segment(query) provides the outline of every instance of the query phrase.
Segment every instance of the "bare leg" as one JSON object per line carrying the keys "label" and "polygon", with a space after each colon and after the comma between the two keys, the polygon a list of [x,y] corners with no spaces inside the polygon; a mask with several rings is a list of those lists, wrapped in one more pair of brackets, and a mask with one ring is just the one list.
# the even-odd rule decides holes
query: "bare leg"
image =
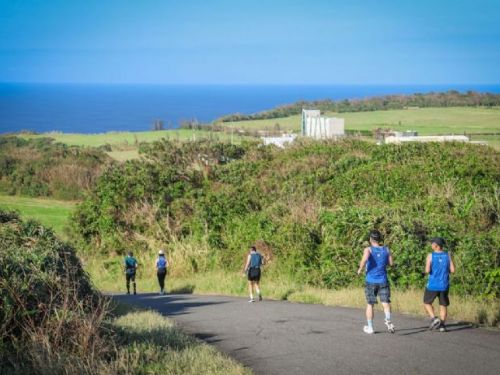
{"label": "bare leg", "polygon": [[433,305],[429,304],[424,304],[424,307],[426,311],[430,317],[431,319],[435,318],[434,309],[433,310]]}
{"label": "bare leg", "polygon": [[366,317],[367,321],[371,321],[373,320],[374,312],[373,305],[369,304],[368,304],[366,308]]}
{"label": "bare leg", "polygon": [[248,287],[250,298],[251,299],[253,299],[253,283],[252,281],[248,281]]}
{"label": "bare leg", "polygon": [[446,321],[447,315],[447,306],[444,306],[440,305],[440,318],[443,323]]}
{"label": "bare leg", "polygon": [[[391,309],[390,303],[387,303],[383,302],[382,304],[384,312],[386,316],[386,319],[388,315],[390,319]],[[388,320],[390,320],[389,318]]]}

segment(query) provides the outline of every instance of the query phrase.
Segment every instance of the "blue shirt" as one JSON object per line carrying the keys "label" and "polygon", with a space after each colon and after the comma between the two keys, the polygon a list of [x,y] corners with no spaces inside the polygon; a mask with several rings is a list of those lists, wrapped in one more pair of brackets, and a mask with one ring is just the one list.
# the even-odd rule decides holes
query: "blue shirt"
{"label": "blue shirt", "polygon": [[389,263],[389,250],[385,247],[378,247],[370,246],[370,255],[366,264],[366,282],[370,283],[383,284],[388,283],[386,267]]}
{"label": "blue shirt", "polygon": [[427,289],[431,291],[445,291],[449,289],[450,258],[448,252],[432,252],[431,268],[427,285]]}
{"label": "blue shirt", "polygon": [[167,261],[165,257],[163,256],[159,256],[156,263],[158,269],[166,269],[167,267]]}

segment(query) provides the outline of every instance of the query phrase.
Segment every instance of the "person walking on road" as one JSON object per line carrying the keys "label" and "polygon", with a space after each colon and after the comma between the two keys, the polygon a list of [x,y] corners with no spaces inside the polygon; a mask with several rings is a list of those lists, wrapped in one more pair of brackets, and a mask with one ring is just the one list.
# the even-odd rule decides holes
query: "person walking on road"
{"label": "person walking on road", "polygon": [[[455,272],[455,267],[450,253],[443,250],[446,241],[440,237],[436,237],[431,240],[431,247],[433,252],[428,254],[426,259],[425,272],[429,276],[425,291],[423,300],[425,309],[431,318],[429,329],[434,329],[438,327],[440,332],[446,332],[445,322],[447,317],[447,307],[450,303],[448,294],[449,288],[449,274]],[[440,318],[437,318],[434,313],[433,303],[437,296],[439,298],[440,312]]]}
{"label": "person walking on road", "polygon": [[245,263],[243,275],[248,277],[248,286],[249,290],[250,298],[249,302],[255,302],[253,293],[254,289],[257,294],[259,301],[262,301],[262,297],[259,284],[261,275],[261,268],[264,263],[264,259],[262,255],[257,252],[256,246],[251,246],[250,251],[247,257],[246,263]]}
{"label": "person walking on road", "polygon": [[137,259],[133,257],[133,254],[130,250],[124,260],[124,270],[126,278],[126,282],[127,294],[130,295],[130,282],[132,282],[133,286],[133,294],[136,295],[136,282],[135,280],[136,272],[138,265]]}
{"label": "person walking on road", "polygon": [[366,334],[374,334],[373,322],[374,312],[374,304],[377,304],[377,296],[379,297],[384,309],[385,319],[385,325],[390,333],[394,333],[395,329],[391,319],[390,292],[390,288],[387,276],[387,265],[393,266],[393,259],[392,255],[387,247],[381,245],[382,241],[382,234],[377,230],[372,230],[369,235],[370,246],[365,249],[357,272],[359,276],[366,267],[366,277],[365,294],[367,302],[366,313],[367,324],[363,329]]}
{"label": "person walking on road", "polygon": [[164,250],[159,250],[158,257],[156,260],[155,264],[157,275],[158,280],[160,288],[160,294],[163,295],[166,293],[165,286],[165,279],[167,275],[167,271],[168,263],[167,259],[166,259]]}

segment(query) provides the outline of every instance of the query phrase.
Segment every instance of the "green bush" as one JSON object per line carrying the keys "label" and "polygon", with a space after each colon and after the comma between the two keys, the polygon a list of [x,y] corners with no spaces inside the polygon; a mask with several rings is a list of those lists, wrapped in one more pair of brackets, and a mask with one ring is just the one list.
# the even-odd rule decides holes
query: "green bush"
{"label": "green bush", "polygon": [[72,200],[81,199],[86,191],[92,188],[101,172],[102,167],[106,164],[111,162],[105,153],[96,149],[86,148],[55,143],[49,138],[41,138],[28,140],[11,136],[0,136],[0,190],[11,195],[17,194],[35,197],[51,197],[64,200]]}
{"label": "green bush", "polygon": [[436,235],[445,237],[458,265],[452,288],[455,293],[498,296],[497,276],[493,271],[499,267],[500,163],[498,152],[491,148],[464,144],[416,144],[379,146],[359,141],[348,141],[336,143],[304,141],[284,150],[248,144],[236,146],[207,142],[181,144],[163,141],[149,145],[142,150],[144,159],[109,169],[77,212],[74,220],[76,233],[86,246],[106,252],[122,252],[127,246],[139,251],[151,251],[154,244],[168,246],[174,251],[176,243],[205,243],[210,249],[209,262],[189,261],[229,270],[239,269],[248,245],[259,240],[267,244],[274,252],[269,271],[292,278],[299,283],[331,288],[361,284],[355,273],[370,228],[378,228],[385,236],[385,242],[394,253],[396,265],[390,273],[391,281],[399,287],[422,287],[425,281],[421,276],[426,255],[430,250],[427,240]]}
{"label": "green bush", "polygon": [[0,211],[0,367],[6,372],[35,373],[40,370],[39,366],[41,362],[60,363],[80,359],[95,353],[96,348],[104,349],[99,329],[100,322],[104,317],[104,311],[100,295],[94,290],[87,275],[83,270],[73,248],[57,239],[52,232],[34,221],[22,221],[15,213]]}

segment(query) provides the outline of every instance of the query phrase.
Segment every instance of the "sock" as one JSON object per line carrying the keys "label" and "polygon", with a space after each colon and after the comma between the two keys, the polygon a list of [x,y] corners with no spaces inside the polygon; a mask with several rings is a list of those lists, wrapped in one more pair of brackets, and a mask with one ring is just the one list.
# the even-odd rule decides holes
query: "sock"
{"label": "sock", "polygon": [[257,296],[258,294],[260,297],[261,292],[260,294],[260,289],[258,288],[256,288]]}
{"label": "sock", "polygon": [[367,320],[368,327],[373,328],[373,321],[371,320]]}
{"label": "sock", "polygon": [[384,311],[385,315],[385,319],[389,321],[391,320],[391,312],[389,311]]}
{"label": "sock", "polygon": [[254,298],[253,297],[253,293],[250,293],[250,299],[253,300]]}

